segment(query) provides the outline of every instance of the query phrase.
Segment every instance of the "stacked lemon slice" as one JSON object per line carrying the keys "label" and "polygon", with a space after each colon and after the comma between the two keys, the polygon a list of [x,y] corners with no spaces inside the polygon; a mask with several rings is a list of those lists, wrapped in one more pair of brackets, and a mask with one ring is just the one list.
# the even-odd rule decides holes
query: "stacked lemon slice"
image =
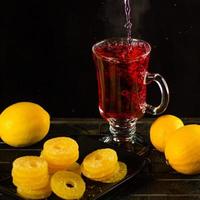
{"label": "stacked lemon slice", "polygon": [[110,148],[98,149],[87,155],[80,166],[77,162],[79,155],[79,147],[76,141],[68,137],[58,137],[47,140],[44,144],[40,156],[24,156],[16,159],[13,163],[12,173],[13,183],[17,188],[17,192],[22,198],[29,199],[44,199],[50,196],[52,191],[58,196],[64,199],[80,199],[83,195],[86,189],[86,185],[80,174],[82,173],[86,177],[92,180],[107,183],[114,183],[123,179],[127,173],[127,168],[125,163],[118,161],[118,157],[116,151]]}
{"label": "stacked lemon slice", "polygon": [[12,173],[13,183],[17,188],[17,190],[18,194],[24,198],[29,199],[41,199],[46,198],[51,195],[50,180],[49,182],[48,166],[47,162],[42,158],[37,156],[22,156],[24,157],[17,158],[13,163]]}
{"label": "stacked lemon slice", "polygon": [[50,183],[52,191],[58,196],[64,199],[79,199],[84,194],[85,190],[85,183],[81,177],[81,173],[80,166],[76,161],[78,160],[79,156],[79,147],[76,141],[73,139],[69,137],[56,137],[58,138],[53,138],[46,141],[43,146],[43,150],[41,152],[41,157],[42,157],[47,161],[48,165],[49,173],[52,175]]}
{"label": "stacked lemon slice", "polygon": [[83,175],[92,180],[98,181],[106,183],[112,183],[117,182],[121,180],[126,176],[127,172],[127,168],[125,163],[121,162],[118,161],[118,157],[116,151],[112,149],[108,148],[104,148],[106,149],[100,149],[96,150],[89,154],[85,157],[81,166],[81,171]]}
{"label": "stacked lemon slice", "polygon": [[77,169],[78,168],[78,164],[77,163],[75,164],[79,157],[79,148],[77,142],[73,139],[69,137],[57,137],[48,140],[44,143],[42,152],[41,153],[41,157],[42,157],[48,162],[49,172],[51,174],[55,173],[56,171],[63,170],[74,169],[74,167],[75,165]]}

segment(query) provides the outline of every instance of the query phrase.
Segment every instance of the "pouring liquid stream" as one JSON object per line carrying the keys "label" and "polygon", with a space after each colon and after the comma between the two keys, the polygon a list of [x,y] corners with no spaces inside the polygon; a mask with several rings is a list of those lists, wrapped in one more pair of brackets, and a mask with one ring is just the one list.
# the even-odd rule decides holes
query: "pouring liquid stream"
{"label": "pouring liquid stream", "polygon": [[127,34],[127,39],[129,43],[131,39],[131,30],[132,26],[131,19],[131,15],[130,17],[131,12],[130,1],[128,0],[123,0],[124,2],[124,6],[125,12],[126,22],[124,26],[126,28]]}

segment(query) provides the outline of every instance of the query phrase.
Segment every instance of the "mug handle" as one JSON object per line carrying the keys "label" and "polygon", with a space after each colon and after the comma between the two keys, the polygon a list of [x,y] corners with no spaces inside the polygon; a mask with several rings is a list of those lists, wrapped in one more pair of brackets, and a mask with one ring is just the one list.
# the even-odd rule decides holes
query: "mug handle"
{"label": "mug handle", "polygon": [[169,91],[168,86],[165,80],[160,74],[156,73],[151,73],[147,72],[145,76],[145,83],[146,85],[152,83],[152,82],[156,82],[158,84],[161,94],[161,101],[160,105],[159,105],[155,107],[149,104],[146,104],[146,112],[150,114],[155,115],[162,114],[166,109],[168,105],[169,101]]}

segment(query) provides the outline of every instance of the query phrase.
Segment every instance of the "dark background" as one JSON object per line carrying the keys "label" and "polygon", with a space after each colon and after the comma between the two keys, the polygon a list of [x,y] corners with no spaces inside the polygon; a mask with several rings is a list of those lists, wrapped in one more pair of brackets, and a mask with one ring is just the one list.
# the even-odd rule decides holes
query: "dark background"
{"label": "dark background", "polygon": [[[11,1],[0,1],[0,109],[1,111],[10,104],[20,101],[32,101],[38,103],[50,112],[52,117],[99,117],[97,92],[96,73],[91,54],[91,48],[94,43],[105,38],[116,36],[127,36],[124,28],[125,20],[123,0],[105,0],[43,1],[39,0],[19,1]],[[163,75],[168,83],[171,97],[169,106],[166,112],[177,115],[181,117],[200,117],[200,27],[199,21],[200,15],[200,0],[130,0],[132,9],[132,36],[136,38],[140,38],[149,42],[152,46],[151,59],[149,66],[149,72],[157,72]],[[153,84],[149,89],[148,102],[154,104],[159,102],[160,95],[157,87]]]}

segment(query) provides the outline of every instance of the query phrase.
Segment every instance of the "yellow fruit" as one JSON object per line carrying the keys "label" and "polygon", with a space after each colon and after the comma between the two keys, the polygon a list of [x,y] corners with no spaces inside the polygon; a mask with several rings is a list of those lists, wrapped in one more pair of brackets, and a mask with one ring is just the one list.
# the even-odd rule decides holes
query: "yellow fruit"
{"label": "yellow fruit", "polygon": [[15,175],[22,178],[40,177],[45,175],[48,174],[48,165],[46,161],[42,158],[37,156],[23,156],[14,160],[12,170],[12,175],[15,176]]}
{"label": "yellow fruit", "polygon": [[113,177],[102,179],[101,182],[106,183],[115,183],[120,181],[125,178],[125,177],[127,173],[127,167],[125,163],[121,162],[119,162],[119,168],[118,172],[116,172],[111,176]]}
{"label": "yellow fruit", "polygon": [[192,124],[191,125],[187,125],[175,131],[166,144],[165,153],[166,160],[167,160],[170,166],[178,172],[185,174],[196,174],[200,173],[200,125],[196,125]]}
{"label": "yellow fruit", "polygon": [[103,177],[99,178],[96,178],[92,180],[99,181],[101,182],[103,180],[107,180],[113,177],[113,175],[118,173],[120,168],[120,162],[117,162],[115,169],[109,174]]}
{"label": "yellow fruit", "polygon": [[171,115],[165,115],[158,117],[152,124],[150,130],[150,138],[151,142],[155,148],[159,151],[164,152],[165,146],[167,141],[171,136],[175,130],[179,128],[184,126],[184,125],[181,119],[175,116]]}
{"label": "yellow fruit", "polygon": [[111,168],[107,168],[104,170],[99,171],[95,172],[88,171],[84,166],[82,163],[81,167],[81,171],[84,176],[92,180],[100,180],[106,177],[109,177],[113,175],[114,172],[115,174],[116,168],[120,167],[117,165],[119,165],[117,161],[115,165],[110,167]]}
{"label": "yellow fruit", "polygon": [[2,140],[7,144],[11,146],[18,147],[23,147],[31,145],[41,140],[45,137],[49,130],[50,124],[50,117],[48,113],[40,106],[37,104],[29,102],[20,102],[12,105],[8,107],[1,113],[0,118],[0,135]]}
{"label": "yellow fruit", "polygon": [[48,185],[49,181],[49,175],[44,175],[46,176],[43,176],[39,178],[19,178],[14,176],[13,179],[13,183],[16,187],[25,188],[30,188],[34,190],[36,190],[42,188],[43,188]]}
{"label": "yellow fruit", "polygon": [[56,172],[57,171],[63,170],[67,170],[69,166],[69,164],[63,163],[61,163],[55,160],[51,159],[48,158],[48,155],[44,156],[44,154],[42,150],[40,156],[41,157],[43,158],[47,161],[48,165],[49,174],[52,174]]}
{"label": "yellow fruit", "polygon": [[51,174],[51,175],[58,171],[63,171],[63,170],[67,171],[71,171],[80,175],[81,175],[81,169],[80,165],[76,162],[75,162],[69,166],[66,166],[52,165],[53,164],[49,165],[49,174]]}
{"label": "yellow fruit", "polygon": [[69,171],[71,171],[80,175],[81,175],[81,168],[79,164],[80,163],[75,162],[66,169]]}
{"label": "yellow fruit", "polygon": [[83,175],[86,170],[91,176],[90,177],[90,178],[94,177],[95,178],[99,178],[107,175],[113,172],[117,163],[118,159],[116,151],[110,148],[106,148],[104,149],[99,149],[94,151],[86,156],[83,161],[82,165],[83,171]]}
{"label": "yellow fruit", "polygon": [[25,199],[39,199],[37,200],[45,199],[50,196],[52,192],[49,183],[46,187],[35,190],[28,188],[24,187],[26,188],[22,187],[23,188],[19,187],[17,188],[17,192],[19,195],[20,196]]}
{"label": "yellow fruit", "polygon": [[12,173],[13,183],[16,186],[21,188],[25,188],[23,187],[34,189],[32,190],[43,188],[47,186],[49,182],[48,166],[46,161],[43,159],[37,156],[22,156],[24,157],[17,158],[13,163]]}
{"label": "yellow fruit", "polygon": [[59,171],[52,175],[50,183],[51,185],[52,191],[58,196],[63,199],[80,199],[83,195],[85,191],[86,188],[85,183],[81,177],[81,176],[73,172],[65,171]]}
{"label": "yellow fruit", "polygon": [[79,156],[79,147],[76,141],[73,139],[69,137],[58,137],[47,140],[45,143],[44,143],[42,152],[41,153],[41,157],[43,157],[48,163],[50,175],[57,171],[60,170],[65,170],[75,162],[78,160]]}

